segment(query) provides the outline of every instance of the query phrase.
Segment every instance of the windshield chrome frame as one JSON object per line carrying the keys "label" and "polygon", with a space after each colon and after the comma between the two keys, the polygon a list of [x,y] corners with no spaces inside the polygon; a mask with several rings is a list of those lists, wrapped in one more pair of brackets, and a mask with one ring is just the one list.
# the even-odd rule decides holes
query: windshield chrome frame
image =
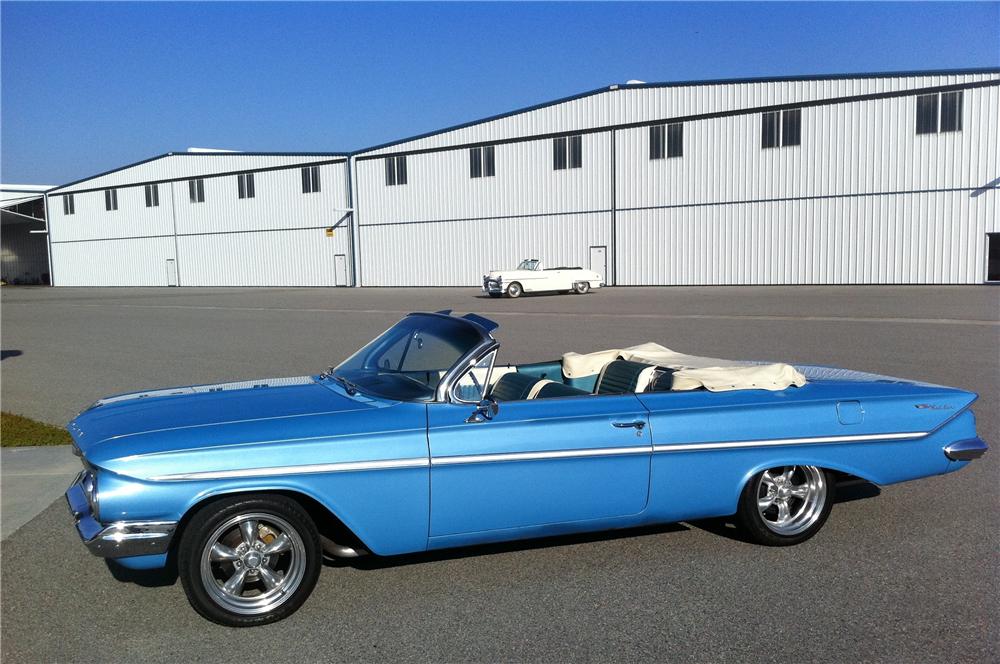
{"label": "windshield chrome frame", "polygon": [[[488,353],[496,349],[498,351],[500,344],[488,332],[482,342],[471,349],[454,364],[441,379],[437,387],[434,402],[443,403],[463,403],[451,400],[451,393],[453,385],[468,369],[474,366]],[[488,375],[491,375],[497,357],[495,356]]]}

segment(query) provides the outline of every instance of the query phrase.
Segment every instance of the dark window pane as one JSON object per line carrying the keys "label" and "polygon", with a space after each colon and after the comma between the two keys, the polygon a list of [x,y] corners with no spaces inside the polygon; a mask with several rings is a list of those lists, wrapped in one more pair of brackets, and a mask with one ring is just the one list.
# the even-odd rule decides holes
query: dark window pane
{"label": "dark window pane", "polygon": [[470,151],[470,178],[478,178],[482,176],[482,152],[481,148],[472,148]]}
{"label": "dark window pane", "polygon": [[931,95],[922,95],[917,97],[917,107],[916,130],[916,134],[936,133],[938,130],[938,101],[939,95],[935,94]]}
{"label": "dark window pane", "polygon": [[64,215],[68,215],[69,213],[69,199],[68,195],[63,197]]}
{"label": "dark window pane", "polygon": [[397,183],[401,185],[407,184],[407,167],[406,156],[404,155],[396,158],[396,171]]}
{"label": "dark window pane", "polygon": [[553,139],[553,168],[556,170],[561,170],[567,168],[567,157],[566,153],[567,147],[567,139],[563,137]]}
{"label": "dark window pane", "polygon": [[962,110],[963,94],[961,90],[956,92],[944,93],[941,95],[940,124],[940,132],[960,131],[962,128]]}
{"label": "dark window pane", "polygon": [[662,159],[664,156],[664,125],[655,125],[649,127],[649,157],[651,160]]}
{"label": "dark window pane", "polygon": [[389,157],[384,160],[385,166],[386,185],[391,186],[396,184],[395,164],[395,160],[393,157]]}
{"label": "dark window pane", "polygon": [[312,175],[312,192],[320,192],[320,172],[318,166],[311,167]]}
{"label": "dark window pane", "polygon": [[791,146],[800,145],[801,133],[801,109],[791,109],[783,112],[782,125],[782,146]]}
{"label": "dark window pane", "polygon": [[152,194],[150,185],[146,185],[144,189],[145,197],[145,201],[146,207],[152,207],[152,197],[151,199]]}
{"label": "dark window pane", "polygon": [[306,167],[301,169],[302,185],[302,193],[311,193],[310,168]]}
{"label": "dark window pane", "polygon": [[196,184],[194,180],[189,180],[189,201],[193,203],[197,202],[196,197]]}
{"label": "dark window pane", "polygon": [[158,188],[158,184],[151,185],[152,197],[153,206],[159,206]]}
{"label": "dark window pane", "polygon": [[242,199],[246,197],[245,182],[245,174],[238,174],[238,198]]}
{"label": "dark window pane", "polygon": [[75,199],[73,194],[69,195],[69,200],[70,214],[75,214]]}
{"label": "dark window pane", "polygon": [[484,176],[495,176],[495,163],[494,146],[488,146],[483,149],[483,172]]}
{"label": "dark window pane", "polygon": [[762,138],[761,142],[762,148],[770,148],[778,146],[778,134],[779,114],[776,112],[766,112],[762,114]]}
{"label": "dark window pane", "polygon": [[254,198],[255,196],[254,173],[248,173],[246,177],[247,179],[247,198]]}
{"label": "dark window pane", "polygon": [[569,138],[569,168],[578,168],[582,167],[582,136],[573,136]]}
{"label": "dark window pane", "polygon": [[204,202],[205,198],[204,191],[204,179],[197,179],[197,198],[198,202]]}
{"label": "dark window pane", "polygon": [[106,210],[110,210],[111,208],[110,197],[110,192],[109,190],[105,190],[105,204]]}
{"label": "dark window pane", "polygon": [[667,126],[667,157],[671,158],[683,156],[683,123],[673,123]]}

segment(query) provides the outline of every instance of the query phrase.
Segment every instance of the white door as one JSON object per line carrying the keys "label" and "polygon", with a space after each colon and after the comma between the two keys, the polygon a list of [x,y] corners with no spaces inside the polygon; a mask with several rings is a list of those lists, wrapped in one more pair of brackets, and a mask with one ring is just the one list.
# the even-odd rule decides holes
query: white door
{"label": "white door", "polygon": [[606,246],[590,246],[590,258],[589,269],[600,274],[604,282],[607,283],[608,279],[607,271]]}
{"label": "white door", "polygon": [[167,281],[167,286],[178,286],[176,260],[174,259],[166,259]]}
{"label": "white door", "polygon": [[335,286],[348,286],[346,255],[342,254],[337,254],[335,257]]}

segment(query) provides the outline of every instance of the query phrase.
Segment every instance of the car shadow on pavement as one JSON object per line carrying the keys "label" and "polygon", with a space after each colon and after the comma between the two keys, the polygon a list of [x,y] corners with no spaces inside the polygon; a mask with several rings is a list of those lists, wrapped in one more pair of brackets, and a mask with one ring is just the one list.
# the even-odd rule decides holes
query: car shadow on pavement
{"label": "car shadow on pavement", "polygon": [[[727,538],[742,543],[756,545],[736,523],[734,516],[716,518],[687,522],[691,526],[712,534]],[[834,504],[866,499],[877,497],[881,494],[881,490],[877,485],[858,478],[850,478],[836,483],[836,491],[834,499]]]}
{"label": "car shadow on pavement", "polygon": [[19,350],[9,349],[11,350],[0,350],[0,361],[5,360],[9,358],[16,357],[23,355],[23,351]]}
{"label": "car shadow on pavement", "polygon": [[356,558],[340,558],[324,557],[324,565],[330,567],[353,567],[360,570],[386,569],[400,566],[477,557],[487,555],[552,548],[576,544],[592,543],[632,538],[639,536],[688,531],[688,527],[679,523],[667,524],[589,533],[583,533],[469,546],[460,548],[437,550],[404,555],[383,557],[370,555]]}
{"label": "car shadow on pavement", "polygon": [[177,568],[172,558],[168,558],[167,566],[158,569],[142,570],[129,569],[115,563],[110,559],[105,560],[107,567],[115,580],[134,584],[143,587],[155,587],[172,586],[177,582],[178,576]]}

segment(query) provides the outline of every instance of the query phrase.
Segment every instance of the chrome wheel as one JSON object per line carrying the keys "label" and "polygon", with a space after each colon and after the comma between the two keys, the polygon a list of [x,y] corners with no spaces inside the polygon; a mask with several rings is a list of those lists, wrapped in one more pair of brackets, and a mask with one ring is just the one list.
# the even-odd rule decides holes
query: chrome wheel
{"label": "chrome wheel", "polygon": [[785,536],[797,535],[807,530],[820,519],[824,512],[828,491],[824,472],[814,466],[786,466],[763,471],[756,490],[757,511],[765,526],[774,533]]}
{"label": "chrome wheel", "polygon": [[301,536],[286,520],[272,514],[260,512],[243,514],[232,517],[219,526],[207,540],[201,555],[200,568],[202,584],[212,600],[226,610],[243,615],[254,615],[270,612],[290,598],[302,582],[306,566],[306,550]]}

